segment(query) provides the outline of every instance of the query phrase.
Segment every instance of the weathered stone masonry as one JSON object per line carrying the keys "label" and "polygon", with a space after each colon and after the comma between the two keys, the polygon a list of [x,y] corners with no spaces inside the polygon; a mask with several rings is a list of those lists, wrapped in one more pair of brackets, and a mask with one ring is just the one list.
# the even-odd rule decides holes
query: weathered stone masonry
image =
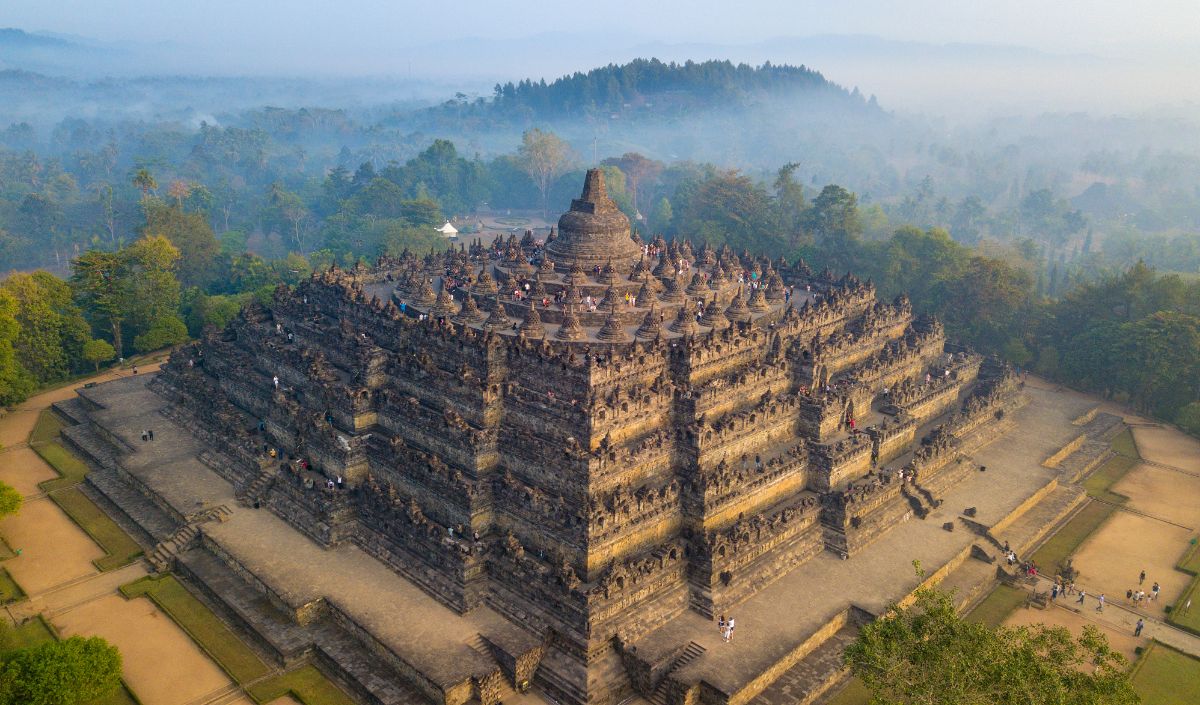
{"label": "weathered stone masonry", "polygon": [[[680,242],[640,243],[605,192],[602,172],[595,170],[545,246],[526,239],[380,261],[377,267],[323,271],[293,289],[280,287],[270,305],[248,307],[226,330],[172,356],[155,384],[226,461],[219,470],[248,501],[263,504],[324,545],[355,543],[460,613],[486,604],[544,645],[506,659],[503,667],[571,702],[617,702],[646,665],[627,657],[628,674],[612,673],[609,655],[691,609],[709,616],[726,611],[824,549],[850,557],[955,476],[950,441],[993,419],[1012,403],[1012,376],[970,354],[947,354],[941,325],[913,315],[907,299],[878,303],[872,285],[850,276],[814,275],[806,266]],[[920,425],[965,401],[961,410],[910,453]]]}

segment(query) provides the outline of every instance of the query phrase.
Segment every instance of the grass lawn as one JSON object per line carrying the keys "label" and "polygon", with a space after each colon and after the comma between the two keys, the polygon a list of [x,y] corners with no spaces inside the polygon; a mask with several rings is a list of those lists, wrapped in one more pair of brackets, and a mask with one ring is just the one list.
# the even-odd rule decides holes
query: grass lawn
{"label": "grass lawn", "polygon": [[257,703],[268,703],[276,699],[289,694],[305,705],[354,705],[354,701],[328,679],[314,665],[307,665],[271,678],[248,689],[250,695]]}
{"label": "grass lawn", "polygon": [[1140,459],[1141,457],[1137,449],[1135,441],[1131,430],[1127,428],[1113,439],[1111,445],[1113,450],[1120,455],[1136,459]]}
{"label": "grass lawn", "polygon": [[1000,584],[966,615],[965,619],[974,622],[982,623],[992,627],[998,626],[1016,609],[1024,604],[1030,595],[1027,591],[1006,585]]}
{"label": "grass lawn", "polygon": [[1182,571],[1194,575],[1200,575],[1200,538],[1193,538],[1187,549],[1177,565],[1177,568]]}
{"label": "grass lawn", "polygon": [[12,578],[6,569],[0,567],[0,604],[10,604],[25,599],[26,595],[20,587]]}
{"label": "grass lawn", "polygon": [[[1192,581],[1176,601],[1167,617],[1168,622],[1192,633],[1200,635],[1200,577],[1194,577]],[[1193,603],[1191,607],[1187,607],[1189,601]]]}
{"label": "grass lawn", "polygon": [[87,465],[57,441],[32,445],[33,449],[41,456],[43,460],[59,473],[60,477],[39,483],[39,487],[44,491],[49,492],[73,486],[83,481],[90,470]]}
{"label": "grass lawn", "polygon": [[1102,502],[1090,502],[1079,511],[1034,553],[1033,560],[1041,567],[1043,573],[1052,575],[1083,542],[1090,535],[1103,524],[1117,508]]}
{"label": "grass lawn", "polygon": [[1167,647],[1160,643],[1154,642],[1138,661],[1132,675],[1133,687],[1144,703],[1155,705],[1193,705],[1200,702],[1200,660]]}
{"label": "grass lawn", "polygon": [[144,554],[141,547],[120,528],[116,523],[77,488],[70,487],[50,493],[50,498],[108,554],[93,562],[100,571],[107,571],[128,565]]}
{"label": "grass lawn", "polygon": [[146,577],[120,587],[122,594],[129,598],[147,596],[166,613],[237,683],[246,683],[266,675],[270,670],[266,664],[206,606],[194,596],[173,576]]}
{"label": "grass lawn", "polygon": [[870,699],[870,692],[860,679],[856,677],[850,677],[847,682],[845,687],[835,696],[828,701],[825,705],[869,705]]}
{"label": "grass lawn", "polygon": [[60,417],[50,409],[45,409],[40,414],[28,441],[31,446],[56,441],[64,424]]}
{"label": "grass lawn", "polygon": [[1120,504],[1129,499],[1123,495],[1113,492],[1109,488],[1125,476],[1127,472],[1137,465],[1137,459],[1118,454],[1107,461],[1086,478],[1082,483],[1089,496],[1107,502]]}
{"label": "grass lawn", "polygon": [[119,688],[112,693],[106,696],[88,702],[83,705],[141,705],[139,700],[134,697],[126,684],[122,681]]}
{"label": "grass lawn", "polygon": [[19,626],[8,626],[6,621],[0,628],[0,653],[12,650],[24,648],[55,640],[55,635],[52,629],[39,615]]}

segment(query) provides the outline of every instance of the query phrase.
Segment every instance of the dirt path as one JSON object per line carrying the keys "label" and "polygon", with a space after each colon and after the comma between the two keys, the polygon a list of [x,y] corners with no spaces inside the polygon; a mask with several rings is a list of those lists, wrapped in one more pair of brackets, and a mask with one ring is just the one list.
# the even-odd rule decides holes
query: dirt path
{"label": "dirt path", "polygon": [[[227,675],[197,647],[193,640],[147,598],[125,600],[116,588],[147,573],[143,562],[106,573],[99,572],[91,561],[104,555],[100,548],[36,487],[39,482],[58,476],[26,443],[40,412],[56,401],[72,397],[84,381],[103,381],[132,374],[127,370],[108,373],[35,396],[0,419],[0,441],[7,449],[0,453],[0,478],[29,498],[18,514],[0,521],[0,533],[20,555],[2,564],[29,596],[28,600],[9,607],[5,613],[13,622],[41,613],[64,635],[100,635],[120,649],[127,683],[146,705],[181,705],[208,701],[225,692],[231,695],[238,690]],[[250,705],[250,699],[229,700],[227,696],[222,702]],[[148,372],[157,365],[138,368]]]}

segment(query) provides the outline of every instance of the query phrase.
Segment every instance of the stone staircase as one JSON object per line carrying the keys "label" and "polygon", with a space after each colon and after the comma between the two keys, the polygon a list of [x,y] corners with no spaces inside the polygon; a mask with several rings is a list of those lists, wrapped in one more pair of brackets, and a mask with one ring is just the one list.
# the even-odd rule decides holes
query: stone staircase
{"label": "stone staircase", "polygon": [[175,557],[198,537],[199,529],[193,524],[187,524],[167,539],[157,544],[148,556],[149,561],[156,571],[161,573],[170,570]]}
{"label": "stone staircase", "polygon": [[858,632],[857,626],[845,626],[797,663],[783,673],[768,687],[749,701],[749,705],[808,705],[841,682],[847,672],[842,657],[845,647],[854,641]]}
{"label": "stone staircase", "polygon": [[274,608],[261,592],[249,584],[209,551],[201,547],[186,552],[178,558],[181,574],[201,588],[196,595],[237,632],[271,656],[273,660],[288,669],[312,660],[337,683],[356,696],[356,701],[375,705],[427,705],[428,699],[390,664],[328,618],[324,618],[306,628],[299,625]]}
{"label": "stone staircase", "polygon": [[[130,518],[131,522],[145,531],[152,539],[148,545],[172,535],[179,527],[179,523],[118,475],[114,469],[101,467],[91,471],[87,476],[86,484],[122,513]],[[123,525],[118,515],[118,523]]]}
{"label": "stone staircase", "polygon": [[666,705],[667,693],[667,685],[670,674],[695,660],[705,653],[706,648],[692,641],[676,659],[659,680],[658,685],[648,699],[653,705]]}
{"label": "stone staircase", "polygon": [[223,504],[207,508],[189,516],[187,523],[176,531],[170,536],[157,544],[148,556],[148,560],[157,572],[165,572],[171,568],[177,555],[190,547],[200,534],[199,524],[213,521],[223,522],[232,514],[232,510]]}
{"label": "stone staircase", "polygon": [[238,500],[245,506],[252,506],[264,496],[277,477],[279,472],[278,468],[272,465],[258,474],[242,491],[238,493]]}
{"label": "stone staircase", "polygon": [[190,523],[196,524],[210,521],[225,522],[233,512],[228,506],[222,504],[216,506],[207,508],[189,516]]}
{"label": "stone staircase", "polygon": [[[485,657],[492,663],[496,660],[491,648],[481,634],[477,633],[466,643],[469,648]],[[499,679],[500,686],[497,693],[498,703],[511,702],[517,698],[517,694],[513,686],[508,679],[503,677]]]}

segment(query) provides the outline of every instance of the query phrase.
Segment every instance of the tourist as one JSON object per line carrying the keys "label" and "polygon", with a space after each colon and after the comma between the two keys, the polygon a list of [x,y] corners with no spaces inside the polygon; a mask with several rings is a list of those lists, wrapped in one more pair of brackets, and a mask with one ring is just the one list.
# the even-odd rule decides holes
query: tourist
{"label": "tourist", "polygon": [[1143,570],[1140,572],[1139,579],[1139,585],[1143,584],[1146,577],[1146,572],[1147,571]]}
{"label": "tourist", "polygon": [[1059,592],[1059,586],[1056,582],[1051,589],[1051,599],[1056,600],[1058,596]]}
{"label": "tourist", "polygon": [[277,390],[279,389],[280,381],[277,375],[273,377],[273,384],[275,389]]}
{"label": "tourist", "polygon": [[732,617],[730,617],[727,624],[727,631],[726,642],[730,642],[732,641],[735,625],[735,619]]}
{"label": "tourist", "polygon": [[1104,592],[1103,594],[1102,592],[1098,598],[1098,604],[1095,611],[1103,612],[1106,600]]}
{"label": "tourist", "polygon": [[1140,637],[1144,627],[1144,619],[1139,618],[1136,624],[1134,632],[1134,637]]}
{"label": "tourist", "polygon": [[154,439],[154,433],[152,429],[148,429],[147,432],[148,437],[149,441],[153,441]]}
{"label": "tourist", "polygon": [[1127,601],[1134,603],[1133,598],[1134,594],[1132,589],[1128,589],[1127,592]]}
{"label": "tourist", "polygon": [[1076,604],[1082,605],[1085,603],[1086,591],[1082,590],[1079,590],[1079,596]]}
{"label": "tourist", "polygon": [[724,614],[720,614],[718,622],[718,629],[720,634],[724,637],[726,629],[727,623]]}
{"label": "tourist", "polygon": [[[1151,598],[1153,601],[1157,601],[1160,590],[1160,586],[1158,582],[1154,582],[1151,589]],[[151,433],[151,439],[153,439],[153,435]]]}
{"label": "tourist", "polygon": [[144,442],[148,441],[148,431],[144,429],[141,432],[141,440]]}

